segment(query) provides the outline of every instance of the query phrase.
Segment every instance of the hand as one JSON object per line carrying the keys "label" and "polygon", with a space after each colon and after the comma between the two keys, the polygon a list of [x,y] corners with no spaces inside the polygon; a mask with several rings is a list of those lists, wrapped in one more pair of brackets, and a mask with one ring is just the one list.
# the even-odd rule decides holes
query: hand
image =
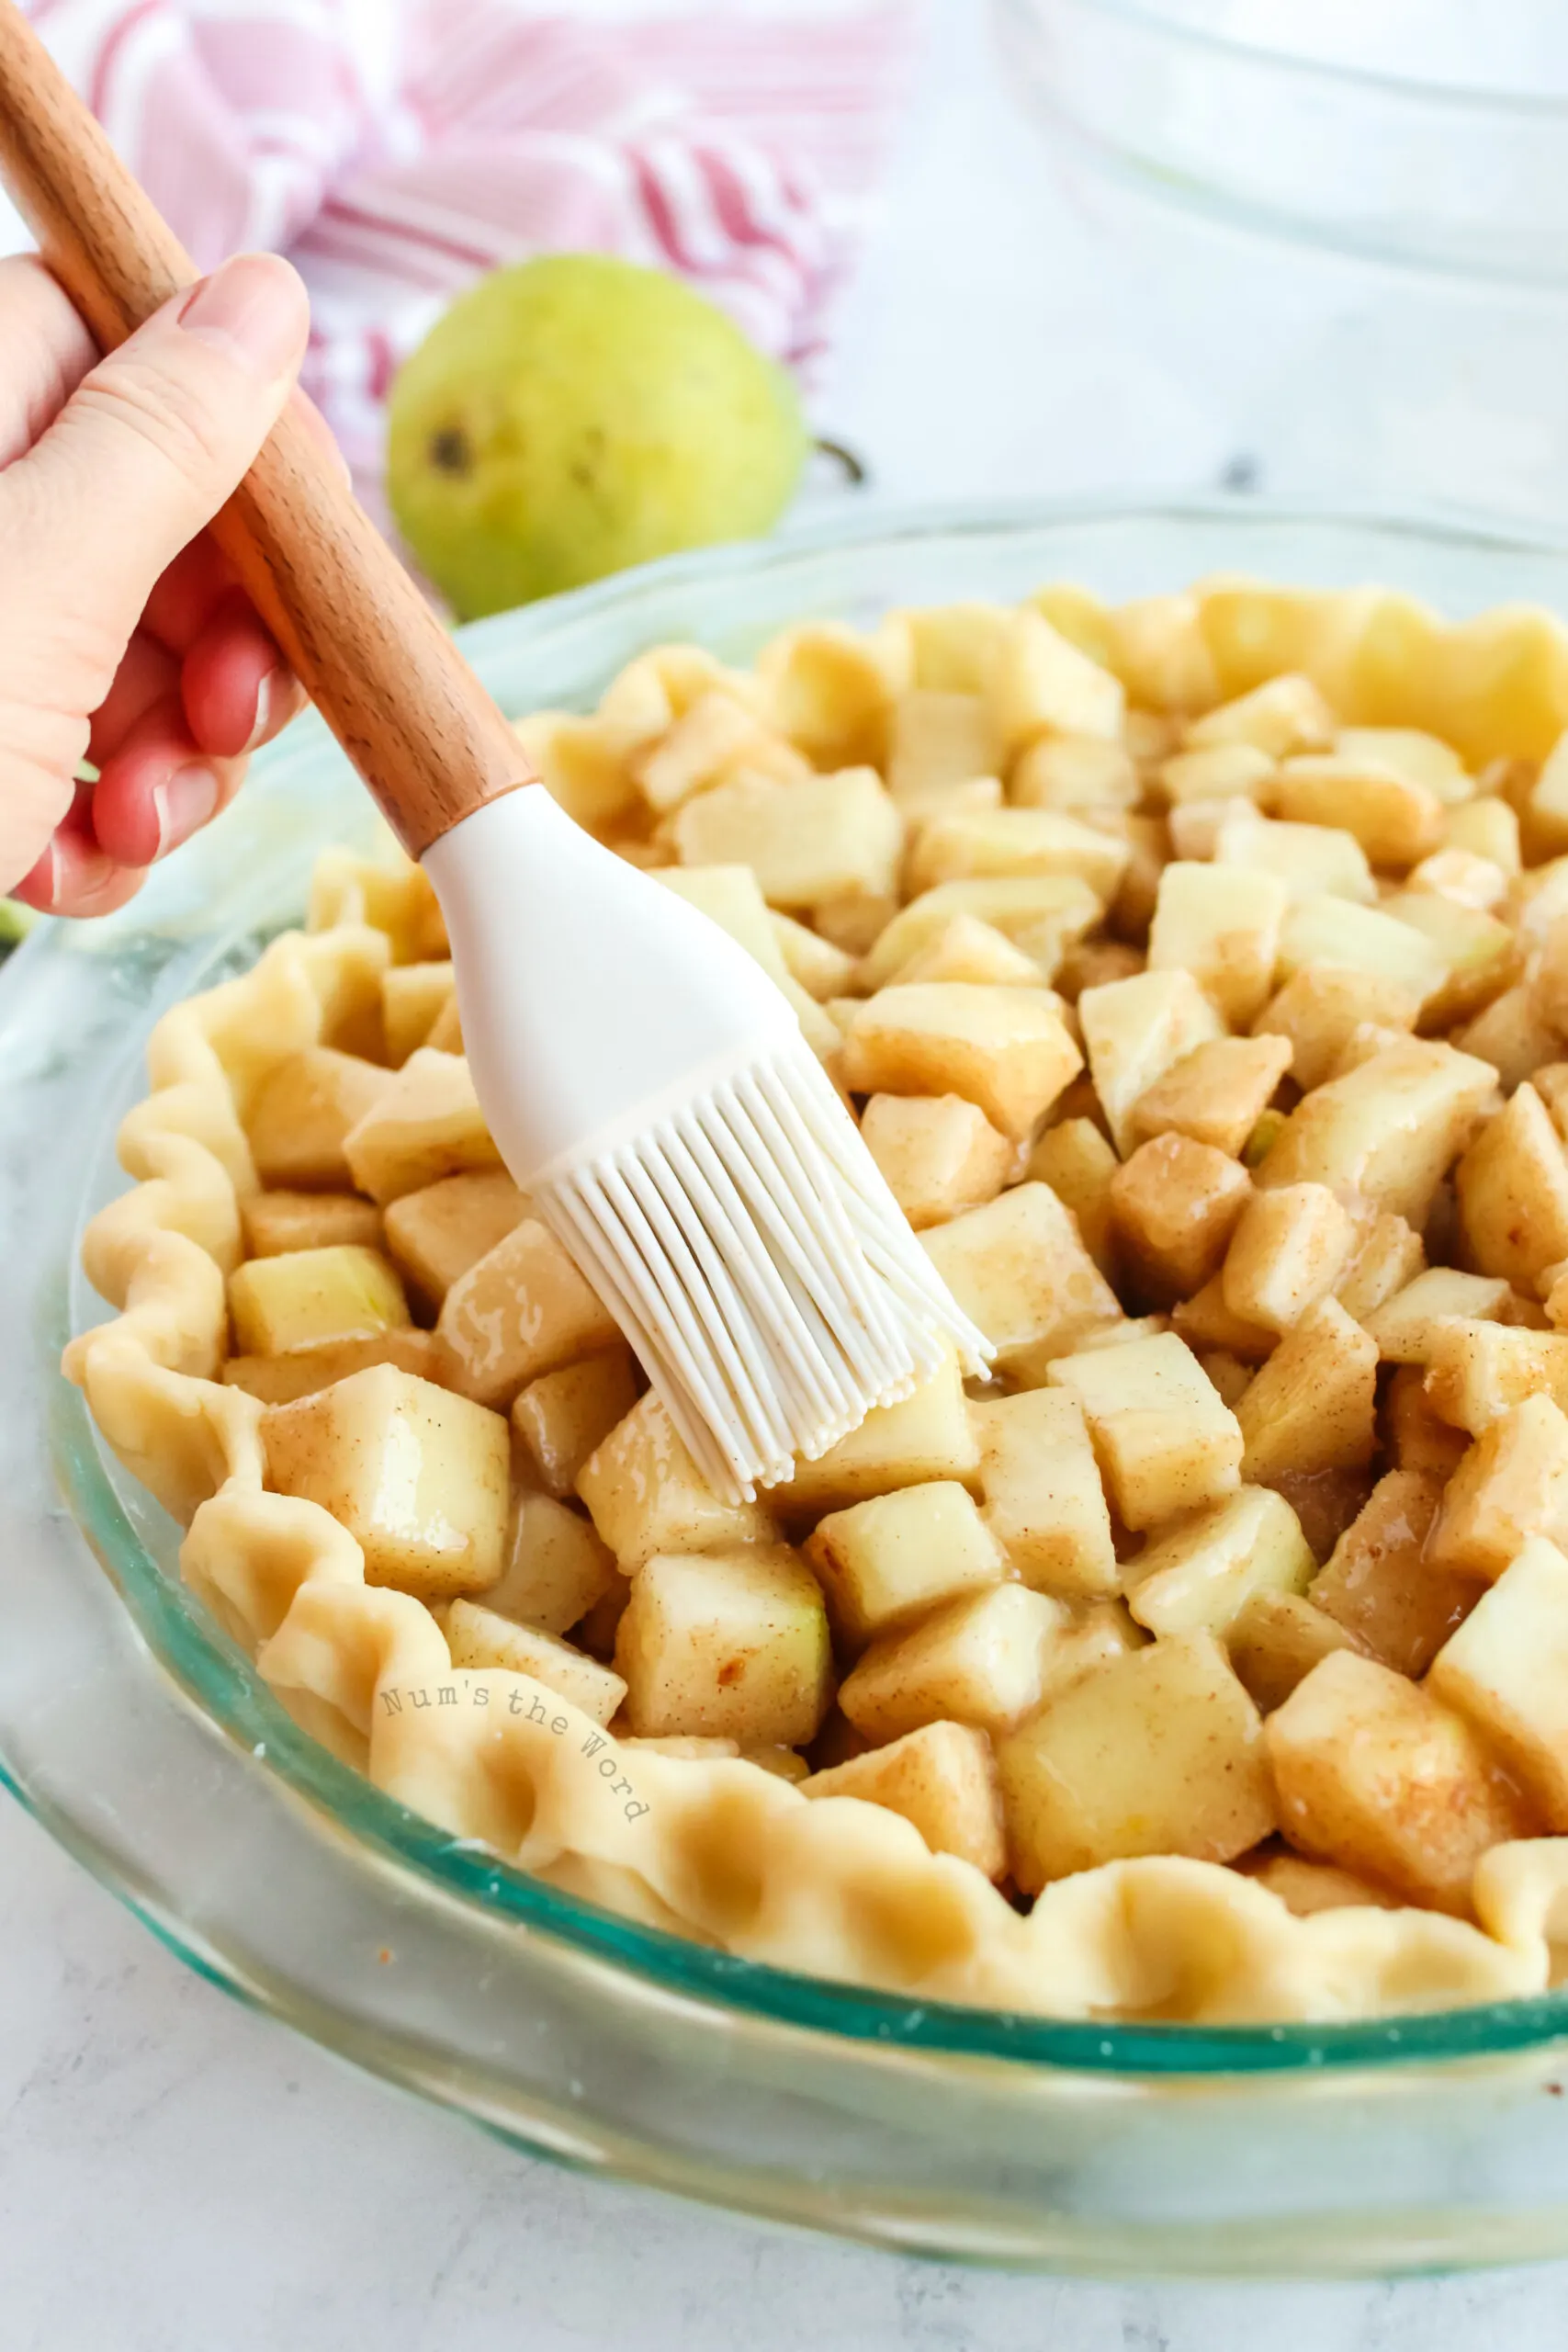
{"label": "hand", "polygon": [[[247,753],[285,725],[300,699],[276,650],[205,529],[253,461],[288,398],[308,338],[308,299],[294,270],[274,256],[241,255],[164,308],[105,360],[62,292],[35,259],[0,261],[0,887],[36,908],[76,916],[107,912],[133,896],[147,867],[218,813],[238,789]],[[84,759],[100,771],[96,785],[73,782]]]}

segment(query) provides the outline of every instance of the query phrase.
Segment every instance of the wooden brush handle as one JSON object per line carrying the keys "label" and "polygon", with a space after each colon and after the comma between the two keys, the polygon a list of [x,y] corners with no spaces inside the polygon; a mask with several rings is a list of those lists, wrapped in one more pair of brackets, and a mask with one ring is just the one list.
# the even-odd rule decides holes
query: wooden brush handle
{"label": "wooden brush handle", "polygon": [[[262,616],[408,850],[415,856],[476,808],[533,777],[516,737],[350,490],[296,401],[285,412],[253,468],[212,526]],[[172,294],[197,281],[195,266],[11,0],[0,0],[0,175],[37,238],[43,256],[107,351],[122,341]]]}

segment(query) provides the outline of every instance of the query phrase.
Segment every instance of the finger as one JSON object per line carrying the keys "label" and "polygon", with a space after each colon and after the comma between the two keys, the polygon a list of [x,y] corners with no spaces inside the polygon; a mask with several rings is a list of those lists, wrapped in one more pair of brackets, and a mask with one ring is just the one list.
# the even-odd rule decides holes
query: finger
{"label": "finger", "polygon": [[243,773],[243,761],[211,756],[197,742],[186,722],[177,691],[148,710],[118,749],[103,765],[92,797],[92,825],[97,845],[117,864],[145,867],[177,846],[229,805]]}
{"label": "finger", "polygon": [[176,658],[143,632],[139,630],[132,638],[105,700],[92,718],[86,757],[100,768],[152,707],[162,701],[178,698],[180,665]]}
{"label": "finger", "polygon": [[203,531],[183,548],[156,582],[147,599],[142,626],[173,653],[183,657],[207,625],[214,610],[238,585],[232,569],[210,535]]}
{"label": "finger", "polygon": [[72,808],[62,820],[41,857],[12,894],[19,901],[41,911],[73,917],[102,915],[128,902],[141,887],[145,875],[139,868],[118,865],[103,852],[93,832],[91,786],[78,786]]}
{"label": "finger", "polygon": [[279,731],[295,714],[302,699],[269,633],[263,627],[243,592],[233,591],[220,603],[186,656],[180,677],[184,709],[192,736],[205,752],[232,757],[256,748]]}
{"label": "finger", "polygon": [[0,261],[0,349],[6,353],[6,368],[0,378],[0,468],[22,455],[50,424],[97,358],[97,350],[85,326],[60,287],[34,255],[20,255]]}
{"label": "finger", "polygon": [[[31,451],[0,474],[0,502],[8,558],[28,577],[39,635],[39,651],[71,676],[66,696],[92,708],[101,700],[153,584],[236,488],[282,408],[309,333],[303,286],[288,265],[271,255],[243,255],[230,262],[185,298],[176,298],[90,373]],[[90,545],[95,560],[84,566],[79,550]]]}

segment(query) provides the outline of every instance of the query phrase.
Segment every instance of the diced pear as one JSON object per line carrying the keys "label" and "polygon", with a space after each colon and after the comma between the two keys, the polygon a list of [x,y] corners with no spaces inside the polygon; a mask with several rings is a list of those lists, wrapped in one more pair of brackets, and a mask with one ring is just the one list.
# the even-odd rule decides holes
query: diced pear
{"label": "diced pear", "polygon": [[1421,932],[1374,907],[1361,906],[1325,893],[1298,899],[1285,916],[1279,940],[1279,970],[1286,978],[1311,965],[1336,966],[1389,979],[1415,993],[1423,1004],[1435,998],[1446,982],[1450,967],[1441,950]]}
{"label": "diced pear", "polygon": [[776,910],[768,910],[769,925],[789,977],[819,1002],[849,991],[853,977],[856,959],[807,925]]}
{"label": "diced pear", "polygon": [[1086,1250],[1071,1215],[1047,1185],[1027,1182],[922,1235],[923,1247],[960,1306],[996,1349],[998,1366],[1031,1385],[1037,1383],[1048,1363],[1093,1330],[1121,1320],[1121,1304]]}
{"label": "diced pear", "polygon": [[1365,726],[1341,729],[1335,739],[1334,752],[1353,763],[1371,762],[1424,786],[1446,806],[1464,803],[1475,789],[1459,754],[1443,740],[1419,729],[1396,726]]}
{"label": "diced pear", "polygon": [[412,1289],[437,1312],[452,1284],[508,1236],[527,1214],[527,1200],[502,1169],[484,1169],[446,1177],[389,1203],[384,1216],[387,1249]]}
{"label": "diced pear", "polygon": [[1530,1536],[1540,1536],[1561,1546],[1568,1544],[1568,1419],[1549,1397],[1537,1395],[1505,1413],[1472,1445],[1450,1477],[1439,1516],[1429,1540],[1428,1555],[1436,1564],[1495,1582]]}
{"label": "diced pear", "polygon": [[886,618],[885,627],[902,631],[909,649],[911,682],[917,688],[984,695],[1014,618],[1011,608],[999,603],[973,598],[949,604],[897,608]]}
{"label": "diced pear", "polygon": [[961,1368],[955,1357],[952,1357],[900,1403],[873,1409],[861,1423],[814,1461],[797,1460],[792,1480],[766,1490],[769,1502],[790,1517],[816,1515],[910,1486],[948,1479],[976,1486],[980,1450],[970,1422]]}
{"label": "diced pear", "polygon": [[1220,680],[1204,635],[1199,599],[1192,592],[1187,591],[1133,599],[1109,613],[1109,658],[1133,702],[1147,710],[1182,714],[1210,710],[1223,698]]}
{"label": "diced pear", "polygon": [[1166,1306],[1195,1291],[1216,1272],[1252,1194],[1249,1176],[1233,1157],[1182,1135],[1168,1134],[1140,1145],[1111,1180],[1110,1194],[1119,1259],[1141,1300]]}
{"label": "diced pear", "polygon": [[960,1094],[976,1104],[1003,1135],[1023,1137],[1081,1068],[1082,1058],[1052,997],[1043,989],[950,983],[918,983],[886,988],[859,1009],[843,1041],[842,1078],[846,1086],[858,1093]]}
{"label": "diced pear", "polygon": [[1428,1029],[1446,1029],[1476,1014],[1506,989],[1517,967],[1516,938],[1508,924],[1492,914],[1433,891],[1413,889],[1386,898],[1381,910],[1419,932],[1445,960],[1445,982],[1423,1001],[1422,1021]]}
{"label": "diced pear", "polygon": [[1234,1670],[1263,1715],[1280,1706],[1322,1658],[1339,1649],[1359,1649],[1352,1634],[1299,1593],[1267,1589],[1253,1594],[1228,1628],[1224,1637]]}
{"label": "diced pear", "polygon": [[1278,1796],[1280,1826],[1292,1844],[1395,1890],[1411,1903],[1463,1916],[1469,1910],[1473,1866],[1492,1845],[1530,1834],[1533,1824],[1503,1773],[1462,1718],[1393,1669],[1346,1650],[1324,1658],[1264,1724]]}
{"label": "diced pear", "polygon": [[1460,1159],[1455,1174],[1462,1232],[1469,1260],[1479,1272],[1501,1276],[1520,1290],[1533,1292],[1540,1272],[1568,1256],[1568,1157],[1539,1093],[1528,1081],[1517,1088],[1500,1113],[1482,1126]]}
{"label": "diced pear", "polygon": [[1071,811],[1132,808],[1140,797],[1140,784],[1135,765],[1124,744],[1079,735],[1052,735],[1041,738],[1019,754],[1009,779],[1009,799],[1015,806]]}
{"label": "diced pear", "polygon": [[1354,1030],[1364,1022],[1411,1031],[1421,1006],[1418,992],[1403,981],[1339,966],[1314,964],[1296,970],[1251,1024],[1255,1038],[1276,1035],[1288,1040],[1292,1051],[1292,1073],[1305,1091],[1323,1084],[1335,1069]]}
{"label": "diced pear", "polygon": [[987,700],[999,738],[1008,752],[1014,752],[1043,735],[1074,735],[1115,742],[1120,737],[1126,696],[1120,680],[1057,630],[1041,612],[1024,605],[1010,613],[987,670]]}
{"label": "diced pear", "polygon": [[1248,1603],[1258,1592],[1303,1593],[1317,1567],[1294,1513],[1282,1498],[1267,1488],[1248,1486],[1149,1544],[1128,1569],[1129,1607],[1135,1621],[1160,1637],[1205,1630],[1224,1639]]}
{"label": "diced pear", "polygon": [[552,1233],[536,1220],[525,1219],[450,1286],[435,1329],[452,1385],[483,1403],[505,1408],[525,1384],[543,1374],[621,1343],[618,1327]]}
{"label": "diced pear", "polygon": [[1066,1596],[1100,1597],[1115,1592],[1119,1576],[1109,1514],[1086,1422],[1077,1400],[1061,1390],[1043,1388],[974,1405],[972,1414],[981,1450],[980,1475],[987,1524],[1023,1582],[1036,1589]]}
{"label": "diced pear", "polygon": [[1283,760],[1269,788],[1269,806],[1284,820],[1345,829],[1358,840],[1372,866],[1406,870],[1438,846],[1444,838],[1443,805],[1432,790],[1384,761],[1338,749],[1333,752],[1293,755]]}
{"label": "diced pear", "polygon": [[1454,1042],[1464,1050],[1493,1066],[1505,1094],[1533,1076],[1541,1066],[1553,1060],[1561,1047],[1557,1031],[1540,1011],[1531,989],[1523,984],[1503,989],[1477,1017],[1454,1033]]}
{"label": "diced pear", "polygon": [[1243,1440],[1236,1418],[1223,1404],[1191,1352],[1173,1332],[1116,1347],[1059,1358],[1049,1367],[1048,1381],[1072,1393],[1083,1408],[1112,1499],[1125,1525],[1138,1531],[1220,1499],[1239,1485]]}
{"label": "diced pear", "polygon": [[1268,753],[1250,743],[1235,742],[1186,751],[1162,761],[1157,772],[1157,781],[1172,807],[1203,803],[1224,804],[1237,797],[1258,801],[1264,787],[1275,774],[1275,763]]}
{"label": "diced pear", "polygon": [[627,1575],[658,1553],[684,1553],[756,1542],[775,1543],[780,1532],[774,1516],[760,1503],[733,1503],[715,1493],[702,1475],[655,1393],[646,1394],[592,1453],[578,1476],[577,1487],[599,1533]]}
{"label": "diced pear", "polygon": [[869,1645],[840,1687],[838,1702],[848,1719],[876,1746],[938,1721],[953,1720],[997,1736],[1036,1709],[1044,1688],[1049,1647],[1070,1635],[1073,1623],[1063,1605],[1018,1583],[1002,1583],[943,1605],[909,1630],[891,1633]]}
{"label": "diced pear", "polygon": [[581,826],[600,835],[626,821],[637,808],[638,797],[627,765],[627,732],[600,716],[544,709],[513,722],[518,737],[549,794]]}
{"label": "diced pear", "polygon": [[1138,1098],[1132,1114],[1132,1133],[1138,1141],[1175,1133],[1237,1158],[1291,1065],[1292,1047],[1284,1036],[1225,1037],[1200,1046],[1173,1065]]}
{"label": "diced pear", "polygon": [[931,1723],[898,1740],[809,1776],[800,1786],[807,1798],[852,1797],[885,1807],[914,1824],[932,1851],[954,1854],[994,1880],[1003,1873],[1007,1859],[998,1787],[990,1744],[985,1734],[957,1723]]}
{"label": "diced pear", "polygon": [[1514,1295],[1506,1280],[1440,1266],[1426,1270],[1390,1298],[1366,1319],[1366,1328],[1377,1341],[1382,1361],[1403,1364],[1425,1364],[1429,1359],[1438,1329],[1455,1317],[1505,1319]]}
{"label": "diced pear", "polygon": [[1254,1368],[1231,1351],[1220,1348],[1197,1351],[1202,1369],[1224,1404],[1233,1410],[1250,1382]]}
{"label": "diced pear", "polygon": [[807,1556],[825,1589],[835,1631],[855,1647],[966,1591],[1000,1582],[1008,1566],[1001,1550],[966,1489],[955,1481],[939,1481],[901,1489],[828,1515],[819,1523],[807,1544]]}
{"label": "diced pear", "polygon": [[914,954],[894,977],[899,984],[936,981],[1037,988],[1043,982],[1042,966],[1011,943],[1002,932],[977,917],[962,911],[953,916],[942,931]]}
{"label": "diced pear", "polygon": [[1282,1850],[1257,1863],[1243,1863],[1247,1875],[1278,1897],[1294,1916],[1305,1917],[1327,1910],[1348,1908],[1400,1908],[1398,1898],[1350,1872]]}
{"label": "diced pear", "polygon": [[381,1252],[355,1244],[342,1244],[247,1261],[228,1280],[230,1313],[237,1351],[268,1357],[371,1338],[407,1326],[411,1318],[396,1269]]}
{"label": "diced pear", "polygon": [[1367,1655],[1415,1679],[1423,1675],[1454,1628],[1463,1623],[1483,1588],[1473,1579],[1434,1565],[1426,1555],[1426,1546],[1443,1498],[1440,1481],[1408,1471],[1394,1469],[1379,1481],[1366,1505],[1337,1543],[1325,1566],[1310,1586],[1312,1603],[1340,1623]]}
{"label": "diced pear", "polygon": [[1354,1193],[1423,1227],[1438,1183],[1472,1135],[1493,1097],[1495,1080],[1491,1067],[1448,1046],[1414,1040],[1379,1052],[1350,1072],[1314,1088],[1291,1114],[1258,1171],[1258,1182],[1268,1188],[1314,1181],[1340,1193]]}
{"label": "diced pear", "polygon": [[1245,1476],[1258,1484],[1273,1484],[1281,1476],[1359,1467],[1371,1461],[1375,1444],[1377,1346],[1332,1298],[1324,1298],[1302,1317],[1259,1370],[1235,1411],[1246,1445]]}
{"label": "diced pear", "polygon": [[466,1060],[424,1046],[415,1051],[344,1140],[344,1153],[355,1187],[383,1204],[460,1170],[500,1167],[500,1154],[484,1124]]}
{"label": "diced pear", "polygon": [[1037,961],[1043,979],[1051,978],[1065,948],[1102,919],[1104,910],[1092,889],[1077,876],[1060,875],[1015,877],[972,878],[942,884],[913,899],[885,924],[866,954],[860,973],[860,984],[869,991],[886,986],[915,954],[938,937],[955,915],[967,912],[992,925]]}
{"label": "diced pear", "polygon": [[1234,1314],[1224,1296],[1223,1273],[1213,1277],[1188,1299],[1179,1302],[1172,1313],[1172,1328],[1192,1349],[1204,1351],[1222,1350],[1249,1366],[1260,1364],[1273,1350],[1278,1335],[1270,1329],[1251,1322]]}
{"label": "diced pear", "polygon": [[930,673],[921,678],[917,667],[915,682],[899,694],[892,707],[887,747],[887,771],[890,788],[902,803],[970,776],[999,773],[1003,751],[1000,737],[976,677],[967,674],[965,684],[936,683]]}
{"label": "diced pear", "polygon": [[1333,743],[1337,727],[1334,714],[1311,677],[1286,672],[1211,710],[1187,727],[1184,740],[1189,748],[1208,748],[1222,744],[1243,743],[1253,745],[1277,762],[1297,753],[1324,750]]}
{"label": "diced pear", "polygon": [[1075,1117],[1057,1121],[1036,1142],[1028,1162],[1027,1178],[1045,1182],[1075,1218],[1085,1248],[1108,1281],[1114,1280],[1117,1265],[1110,1185],[1120,1163],[1103,1131],[1089,1118]]}
{"label": "diced pear", "polygon": [[1166,865],[1161,876],[1149,940],[1149,970],[1179,969],[1190,974],[1231,1024],[1244,1025],[1255,1017],[1270,995],[1288,904],[1286,887],[1276,876],[1242,868],[1178,860]]}
{"label": "diced pear", "polygon": [[1452,1317],[1434,1334],[1425,1376],[1426,1392],[1436,1411],[1452,1424],[1478,1436],[1512,1408],[1535,1396],[1545,1396],[1568,1409],[1568,1334]]}
{"label": "diced pear", "polygon": [[934,817],[922,827],[909,861],[908,880],[916,892],[953,880],[968,877],[1068,875],[1080,876],[1105,903],[1113,898],[1129,859],[1125,842],[1065,813],[1045,809],[1009,807],[989,810],[961,811]]}
{"label": "diced pear", "polygon": [[1196,1048],[1225,1035],[1225,1023],[1190,973],[1165,969],[1082,990],[1077,1008],[1090,1075],[1119,1154],[1126,1154],[1134,1143],[1134,1114],[1137,1103],[1157,1080]]}
{"label": "diced pear", "polygon": [[1409,877],[1410,892],[1434,893],[1467,909],[1491,913],[1505,903],[1509,894],[1510,872],[1499,863],[1451,843],[1429,854],[1416,866]]}
{"label": "diced pear", "polygon": [[576,1494],[577,1477],[590,1455],[635,1407],[641,1386],[631,1351],[623,1344],[537,1376],[521,1389],[512,1403],[513,1430],[547,1495],[561,1498]]}
{"label": "diced pear", "polygon": [[1367,1212],[1362,1204],[1357,1204],[1358,1239],[1348,1266],[1336,1285],[1334,1294],[1353,1319],[1364,1325],[1382,1305],[1412,1282],[1426,1265],[1424,1239],[1404,1218],[1390,1211]]}
{"label": "diced pear", "polygon": [[251,1102],[246,1126],[257,1170],[265,1185],[344,1188],[350,1177],[344,1139],[383,1098],[394,1081],[388,1070],[355,1056],[320,1046],[307,1048],[278,1063],[260,1086]]}
{"label": "diced pear", "polygon": [[613,1556],[586,1518],[549,1495],[523,1490],[516,1495],[508,1529],[504,1565],[498,1581],[484,1590],[484,1607],[497,1614],[551,1634],[563,1634],[575,1625],[622,1582]]}
{"label": "diced pear", "polygon": [[455,974],[451,961],[436,961],[389,967],[380,977],[383,1030],[388,1064],[400,1069],[414,1050],[427,1043],[434,1023],[455,995]]}
{"label": "diced pear", "polygon": [[[453,1666],[461,1669],[502,1669],[529,1677],[597,1723],[607,1724],[621,1704],[626,1690],[622,1678],[575,1647],[536,1627],[519,1624],[482,1605],[459,1598],[451,1602],[445,1625]],[[530,1713],[543,1702],[535,1702],[516,1712]],[[536,1713],[532,1719],[543,1722],[544,1713]]]}
{"label": "diced pear", "polygon": [[1229,1244],[1222,1277],[1225,1306],[1240,1318],[1280,1334],[1292,1328],[1313,1306],[1334,1292],[1350,1262],[1358,1238],[1356,1221],[1333,1193],[1321,1184],[1305,1183],[1258,1193],[1247,1202]]}
{"label": "diced pear", "polygon": [[995,1198],[1013,1167],[1014,1148],[975,1104],[955,1094],[908,1097],[877,1093],[866,1103],[862,1121],[862,1136],[909,1222],[918,1231]]}
{"label": "diced pear", "polygon": [[1445,835],[1450,845],[1494,863],[1511,877],[1517,875],[1522,865],[1518,815],[1506,800],[1487,794],[1448,809]]}
{"label": "diced pear", "polygon": [[1433,1695],[1468,1719],[1514,1771],[1540,1809],[1545,1826],[1559,1836],[1568,1829],[1568,1725],[1561,1700],[1568,1671],[1568,1560],[1555,1545],[1537,1537],[1527,1544],[1445,1643],[1431,1665],[1427,1686]]}
{"label": "diced pear", "polygon": [[315,1393],[367,1368],[385,1363],[441,1385],[434,1334],[406,1327],[388,1329],[373,1337],[299,1349],[281,1355],[250,1354],[231,1355],[223,1364],[224,1384],[243,1389],[265,1404],[284,1404]]}
{"label": "diced pear", "polygon": [[246,1256],[263,1258],[345,1245],[378,1250],[382,1242],[382,1220],[377,1206],[352,1194],[281,1190],[251,1194],[239,1203]]}
{"label": "diced pear", "polygon": [[755,662],[773,722],[820,768],[830,771],[864,762],[880,767],[886,758],[888,723],[894,694],[908,680],[888,631],[863,633],[836,622],[809,623],[783,632],[764,645]]}
{"label": "diced pear", "polygon": [[429,1601],[482,1590],[501,1574],[509,1497],[509,1436],[503,1418],[389,1364],[357,1373],[312,1396],[266,1410],[261,1423],[268,1484],[276,1491],[320,1503],[362,1544],[367,1583],[395,1587]]}
{"label": "diced pear", "polygon": [[673,842],[682,865],[740,863],[751,867],[769,904],[790,911],[849,891],[885,892],[896,888],[904,822],[875,770],[863,767],[784,783],[768,776],[744,775],[701,793],[680,808],[671,822]]}
{"label": "diced pear", "polygon": [[1382,1438],[1386,1454],[1393,1466],[1421,1471],[1445,1480],[1453,1475],[1469,1446],[1464,1433],[1450,1426],[1436,1414],[1425,1394],[1421,1367],[1400,1365],[1395,1367],[1382,1401]]}
{"label": "diced pear", "polygon": [[464,1050],[460,1009],[455,992],[436,1015],[425,1042],[430,1049],[454,1056],[463,1056]]}
{"label": "diced pear", "polygon": [[648,806],[661,816],[741,770],[778,776],[810,773],[809,764],[765,727],[757,713],[721,690],[700,695],[655,743],[633,756],[629,769]]}
{"label": "diced pear", "polygon": [[1276,1823],[1260,1718],[1212,1635],[1200,1633],[1164,1640],[1103,1666],[1047,1702],[1038,1714],[998,1746],[998,1758],[1012,1873],[1022,1891],[1032,1894],[1057,1879],[1120,1859],[1149,1854],[1179,1854],[1213,1862],[1232,1860],[1269,1835]]}
{"label": "diced pear", "polygon": [[626,1681],[626,1717],[638,1736],[694,1734],[800,1747],[815,1736],[832,1697],[832,1668],[823,1597],[814,1577],[787,1546],[745,1546],[718,1553],[657,1555],[640,1567],[616,1635],[616,1670]]}
{"label": "diced pear", "polygon": [[1369,907],[1376,899],[1376,888],[1363,850],[1349,831],[1264,818],[1247,801],[1232,801],[1219,826],[1212,853],[1216,865],[1272,876],[1283,883],[1293,901],[1327,898]]}

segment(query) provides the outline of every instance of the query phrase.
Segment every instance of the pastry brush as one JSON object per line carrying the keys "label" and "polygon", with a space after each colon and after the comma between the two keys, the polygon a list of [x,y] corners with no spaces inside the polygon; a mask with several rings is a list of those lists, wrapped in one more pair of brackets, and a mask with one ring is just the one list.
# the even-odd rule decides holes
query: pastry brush
{"label": "pastry brush", "polygon": [[[979,1372],[989,1350],[937,1277],[781,992],[745,951],[696,909],[576,827],[530,773],[516,735],[353,495],[296,402],[213,529],[255,605],[408,852],[430,875],[448,929],[466,1046],[483,1114],[509,1170],[623,1329],[682,1437],[716,1488],[746,1497],[825,1450],[876,1407],[899,1400],[953,1352]],[[0,0],[0,171],[53,272],[107,349],[197,277],[192,263],[15,6]]]}

